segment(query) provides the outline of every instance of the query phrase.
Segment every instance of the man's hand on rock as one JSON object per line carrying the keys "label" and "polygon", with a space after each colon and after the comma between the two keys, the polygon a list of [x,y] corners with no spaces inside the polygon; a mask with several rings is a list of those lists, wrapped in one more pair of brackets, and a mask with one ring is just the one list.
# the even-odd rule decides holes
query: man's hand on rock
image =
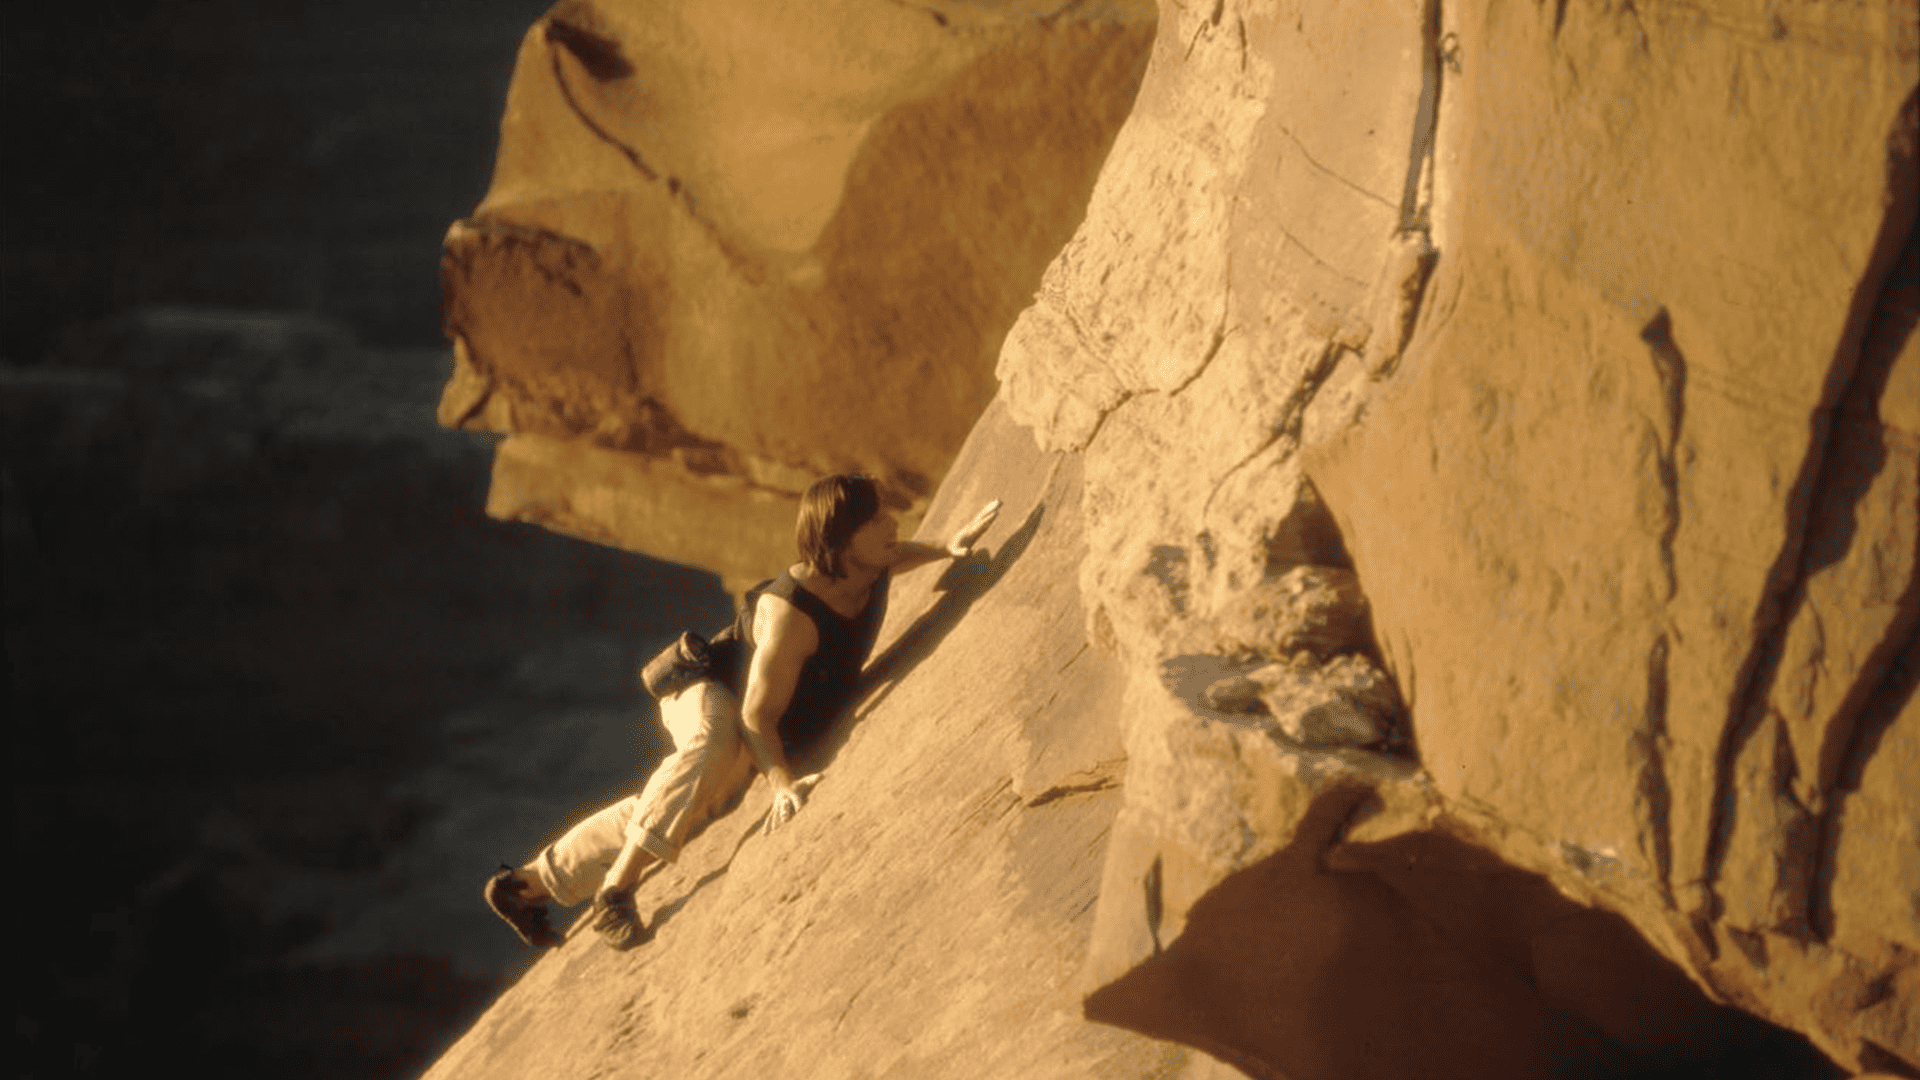
{"label": "man's hand on rock", "polygon": [[765,819],[765,830],[770,832],[787,822],[804,806],[807,796],[822,776],[816,772],[793,781],[791,785],[776,791]]}
{"label": "man's hand on rock", "polygon": [[947,552],[955,558],[961,558],[970,553],[974,544],[993,524],[1002,505],[997,499],[988,504],[970,521],[955,533],[947,546]]}

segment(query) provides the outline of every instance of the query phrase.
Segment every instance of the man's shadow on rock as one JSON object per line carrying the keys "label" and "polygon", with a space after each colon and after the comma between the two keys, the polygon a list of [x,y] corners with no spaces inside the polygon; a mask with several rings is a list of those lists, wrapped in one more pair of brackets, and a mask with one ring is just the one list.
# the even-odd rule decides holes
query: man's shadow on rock
{"label": "man's shadow on rock", "polygon": [[1045,504],[1036,505],[1019,527],[1000,546],[990,558],[977,551],[949,565],[932,589],[939,598],[863,670],[852,711],[835,724],[807,762],[807,772],[819,771],[831,764],[850,736],[853,728],[880,707],[902,681],[943,642],[981,596],[997,584],[1023,555],[1037,533],[1045,514]]}
{"label": "man's shadow on rock", "polygon": [[[941,643],[981,596],[999,582],[1029,547],[1044,517],[1045,505],[1037,506],[990,558],[977,551],[949,565],[932,589],[940,598],[864,669],[856,696],[857,708],[837,722],[799,772],[817,772],[829,766],[846,742],[854,725],[872,713],[904,678]],[[703,875],[684,894],[656,908],[647,923],[650,932],[656,932],[682,910],[700,890],[725,875],[748,841],[763,831],[764,820],[756,820],[741,833],[726,861]],[[689,845],[713,824],[730,817],[739,806],[738,802],[711,821],[703,824],[686,838]],[[667,865],[655,862],[643,872],[635,888],[641,888]]]}
{"label": "man's shadow on rock", "polygon": [[[730,871],[732,863],[749,840],[763,831],[764,820],[756,820],[742,832],[725,861],[699,878],[681,895],[657,907],[646,923],[650,937],[682,910],[698,892]],[[636,885],[636,890],[642,887],[656,874],[662,871],[666,864],[656,862],[645,870]],[[687,838],[689,844],[707,829],[704,824]],[[737,806],[725,812],[729,816]]]}

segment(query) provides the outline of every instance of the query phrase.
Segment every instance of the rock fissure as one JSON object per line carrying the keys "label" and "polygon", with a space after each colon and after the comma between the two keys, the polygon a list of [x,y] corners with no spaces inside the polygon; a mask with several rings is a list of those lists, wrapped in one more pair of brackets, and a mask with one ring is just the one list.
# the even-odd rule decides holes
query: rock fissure
{"label": "rock fissure", "polygon": [[[650,183],[661,183],[662,175],[635,147],[617,137],[592,116],[574,92],[561,59],[562,50],[575,57],[597,79],[632,77],[633,69],[619,54],[618,44],[550,17],[547,26],[548,41],[555,46],[551,54],[552,77],[567,105],[582,126],[617,151]],[[751,282],[763,279],[765,270],[754,260],[748,259],[723,233],[717,223],[700,212],[692,190],[676,176],[666,176],[664,185],[670,198],[699,226],[713,246]]]}
{"label": "rock fissure", "polygon": [[[1422,198],[1423,175],[1430,175],[1433,157],[1433,138],[1438,119],[1443,74],[1442,51],[1442,9],[1440,0],[1425,0],[1421,22],[1421,82],[1399,211],[1399,232],[1425,231],[1428,226],[1429,210]],[[1453,54],[1457,65],[1458,48]]]}
{"label": "rock fissure", "polygon": [[1313,248],[1295,234],[1284,228],[1278,228],[1277,232],[1325,271],[1357,287],[1364,287],[1367,283],[1353,276],[1347,271],[1329,261],[1316,252]]}
{"label": "rock fissure", "polygon": [[1329,340],[1302,375],[1300,381],[1283,402],[1264,440],[1238,460],[1213,481],[1200,509],[1198,520],[1205,522],[1219,492],[1234,475],[1284,440],[1290,440],[1297,444],[1307,408],[1320,388],[1333,373],[1343,355],[1352,352],[1351,348],[1335,340]]}
{"label": "rock fissure", "polygon": [[[1849,740],[1811,828],[1813,846],[1806,885],[1805,911],[1812,934],[1822,945],[1832,940],[1835,927],[1834,893],[1838,869],[1839,841],[1845,803],[1861,788],[1863,773],[1903,708],[1920,690],[1920,629],[1916,629],[1897,648],[1874,692],[1865,700],[1849,726]],[[1920,604],[1920,585],[1909,589],[1908,603]]]}
{"label": "rock fissure", "polygon": [[[637,150],[620,139],[597,122],[583,106],[572,90],[561,57],[562,50],[578,57],[576,42],[589,35],[561,23],[550,21],[547,28],[548,41],[555,46],[550,59],[553,80],[576,119],[603,143],[615,149],[648,181],[658,181],[660,175]],[[593,61],[582,58],[581,63],[592,71]],[[626,67],[624,73],[631,74],[631,67]]]}
{"label": "rock fissure", "polygon": [[[1886,139],[1885,177],[1890,190],[1863,273],[1854,288],[1847,315],[1808,422],[1807,449],[1782,501],[1787,523],[1750,624],[1752,645],[1740,666],[1733,701],[1716,758],[1714,793],[1709,818],[1702,882],[1711,910],[1718,910],[1717,886],[1731,845],[1739,813],[1738,766],[1753,737],[1771,712],[1769,703],[1778,686],[1796,612],[1806,603],[1813,567],[1807,564],[1808,542],[1822,494],[1833,484],[1828,475],[1837,439],[1845,429],[1838,421],[1843,403],[1856,396],[1856,383],[1882,376],[1875,365],[1863,363],[1865,348],[1887,287],[1896,280],[1902,255],[1912,250],[1911,230],[1920,196],[1914,190],[1916,138],[1920,136],[1920,108],[1910,90]],[[1811,884],[1787,889],[1787,924],[1806,925],[1817,905]],[[1824,804],[1828,794],[1821,789],[1802,801]],[[1825,785],[1823,762],[1814,762],[1811,771]],[[1806,836],[1807,822],[1794,823],[1795,834]],[[1852,724],[1850,717],[1837,716],[1828,722]],[[1826,831],[1816,823],[1811,833],[1818,838]]]}
{"label": "rock fissure", "polygon": [[1673,901],[1672,878],[1671,786],[1667,776],[1669,677],[1669,637],[1663,633],[1656,639],[1648,657],[1646,698],[1641,729],[1635,736],[1642,758],[1640,769],[1640,792],[1646,806],[1645,834],[1653,853],[1661,893],[1670,905]]}
{"label": "rock fissure", "polygon": [[1641,331],[1641,338],[1647,344],[1661,389],[1665,408],[1664,429],[1657,439],[1656,462],[1657,478],[1664,496],[1663,514],[1658,541],[1660,562],[1666,579],[1666,602],[1671,605],[1678,591],[1678,574],[1674,559],[1674,544],[1682,526],[1677,458],[1680,453],[1685,412],[1686,370],[1685,359],[1673,341],[1671,323],[1667,312],[1663,307]]}
{"label": "rock fissure", "polygon": [[1321,162],[1311,153],[1292,130],[1284,124],[1275,124],[1275,128],[1293,144],[1304,159],[1318,171],[1343,185],[1362,197],[1386,207],[1395,206],[1391,201],[1363,187],[1337,171]]}
{"label": "rock fissure", "polygon": [[1228,325],[1232,306],[1230,281],[1222,287],[1222,311],[1201,360],[1187,377],[1166,392],[1169,399],[1177,397],[1194,384],[1208,369],[1219,354],[1227,338],[1235,328]]}
{"label": "rock fissure", "polygon": [[1118,399],[1109,406],[1101,409],[1081,445],[1086,448],[1093,445],[1104,428],[1108,419],[1135,398],[1141,396],[1139,392],[1123,391]]}
{"label": "rock fissure", "polygon": [[1092,794],[1120,787],[1124,779],[1124,760],[1112,763],[1104,763],[1099,767],[1069,778],[1066,782],[1054,785],[1026,800],[1024,805],[1028,809],[1038,808],[1074,796]]}
{"label": "rock fissure", "polygon": [[[1830,941],[1834,927],[1833,893],[1841,818],[1845,805],[1899,710],[1898,702],[1913,693],[1914,668],[1920,664],[1920,551],[1908,557],[1905,588],[1887,604],[1882,635],[1861,658],[1827,722],[1805,785],[1813,843],[1805,912],[1816,940]],[[1888,397],[1900,356],[1910,354],[1920,315],[1920,237],[1910,237],[1882,292],[1865,348],[1870,349],[1850,388],[1835,427],[1835,460],[1859,455],[1859,448],[1841,442],[1879,428],[1876,450],[1881,473],[1897,467],[1899,457],[1920,457],[1920,433],[1884,426],[1884,413],[1898,408]],[[1857,539],[1871,499],[1879,497],[1874,483],[1839,475],[1824,483],[1819,515],[1826,520],[1847,519]],[[1820,608],[1807,602],[1804,590],[1795,611],[1813,628],[1813,647],[1806,663],[1821,666],[1828,643]],[[1831,552],[1810,552],[1808,577],[1839,567],[1843,558]],[[1842,664],[1835,675],[1847,674]]]}

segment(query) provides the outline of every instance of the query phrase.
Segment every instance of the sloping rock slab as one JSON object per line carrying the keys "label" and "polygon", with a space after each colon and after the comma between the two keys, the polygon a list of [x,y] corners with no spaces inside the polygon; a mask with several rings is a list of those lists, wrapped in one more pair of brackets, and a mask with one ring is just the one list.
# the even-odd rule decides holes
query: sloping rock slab
{"label": "sloping rock slab", "polygon": [[1086,647],[1073,574],[1081,554],[1080,481],[1074,457],[1043,454],[995,409],[982,422],[928,518],[930,527],[953,528],[990,496],[1006,502],[1000,521],[974,560],[899,581],[868,694],[841,743],[825,751],[826,777],[801,815],[770,837],[756,830],[768,801],[763,785],[691,845],[679,863],[643,883],[639,901],[658,937],[630,953],[614,953],[582,926],[565,946],[540,960],[427,1074],[430,1080],[565,1077],[746,1077],[1087,1078],[1170,1077],[1223,1080],[1239,1075],[1197,1051],[1082,1019],[1077,987],[1125,766],[1116,729],[1120,680],[1111,658]]}

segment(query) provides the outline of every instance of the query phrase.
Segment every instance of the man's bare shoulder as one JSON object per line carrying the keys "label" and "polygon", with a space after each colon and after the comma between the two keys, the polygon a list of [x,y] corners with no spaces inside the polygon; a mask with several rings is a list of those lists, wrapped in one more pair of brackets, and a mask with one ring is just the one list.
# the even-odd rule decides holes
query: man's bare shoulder
{"label": "man's bare shoulder", "polygon": [[753,635],[757,651],[776,655],[809,657],[817,650],[819,643],[818,629],[813,619],[785,598],[767,592],[758,597],[754,612]]}

